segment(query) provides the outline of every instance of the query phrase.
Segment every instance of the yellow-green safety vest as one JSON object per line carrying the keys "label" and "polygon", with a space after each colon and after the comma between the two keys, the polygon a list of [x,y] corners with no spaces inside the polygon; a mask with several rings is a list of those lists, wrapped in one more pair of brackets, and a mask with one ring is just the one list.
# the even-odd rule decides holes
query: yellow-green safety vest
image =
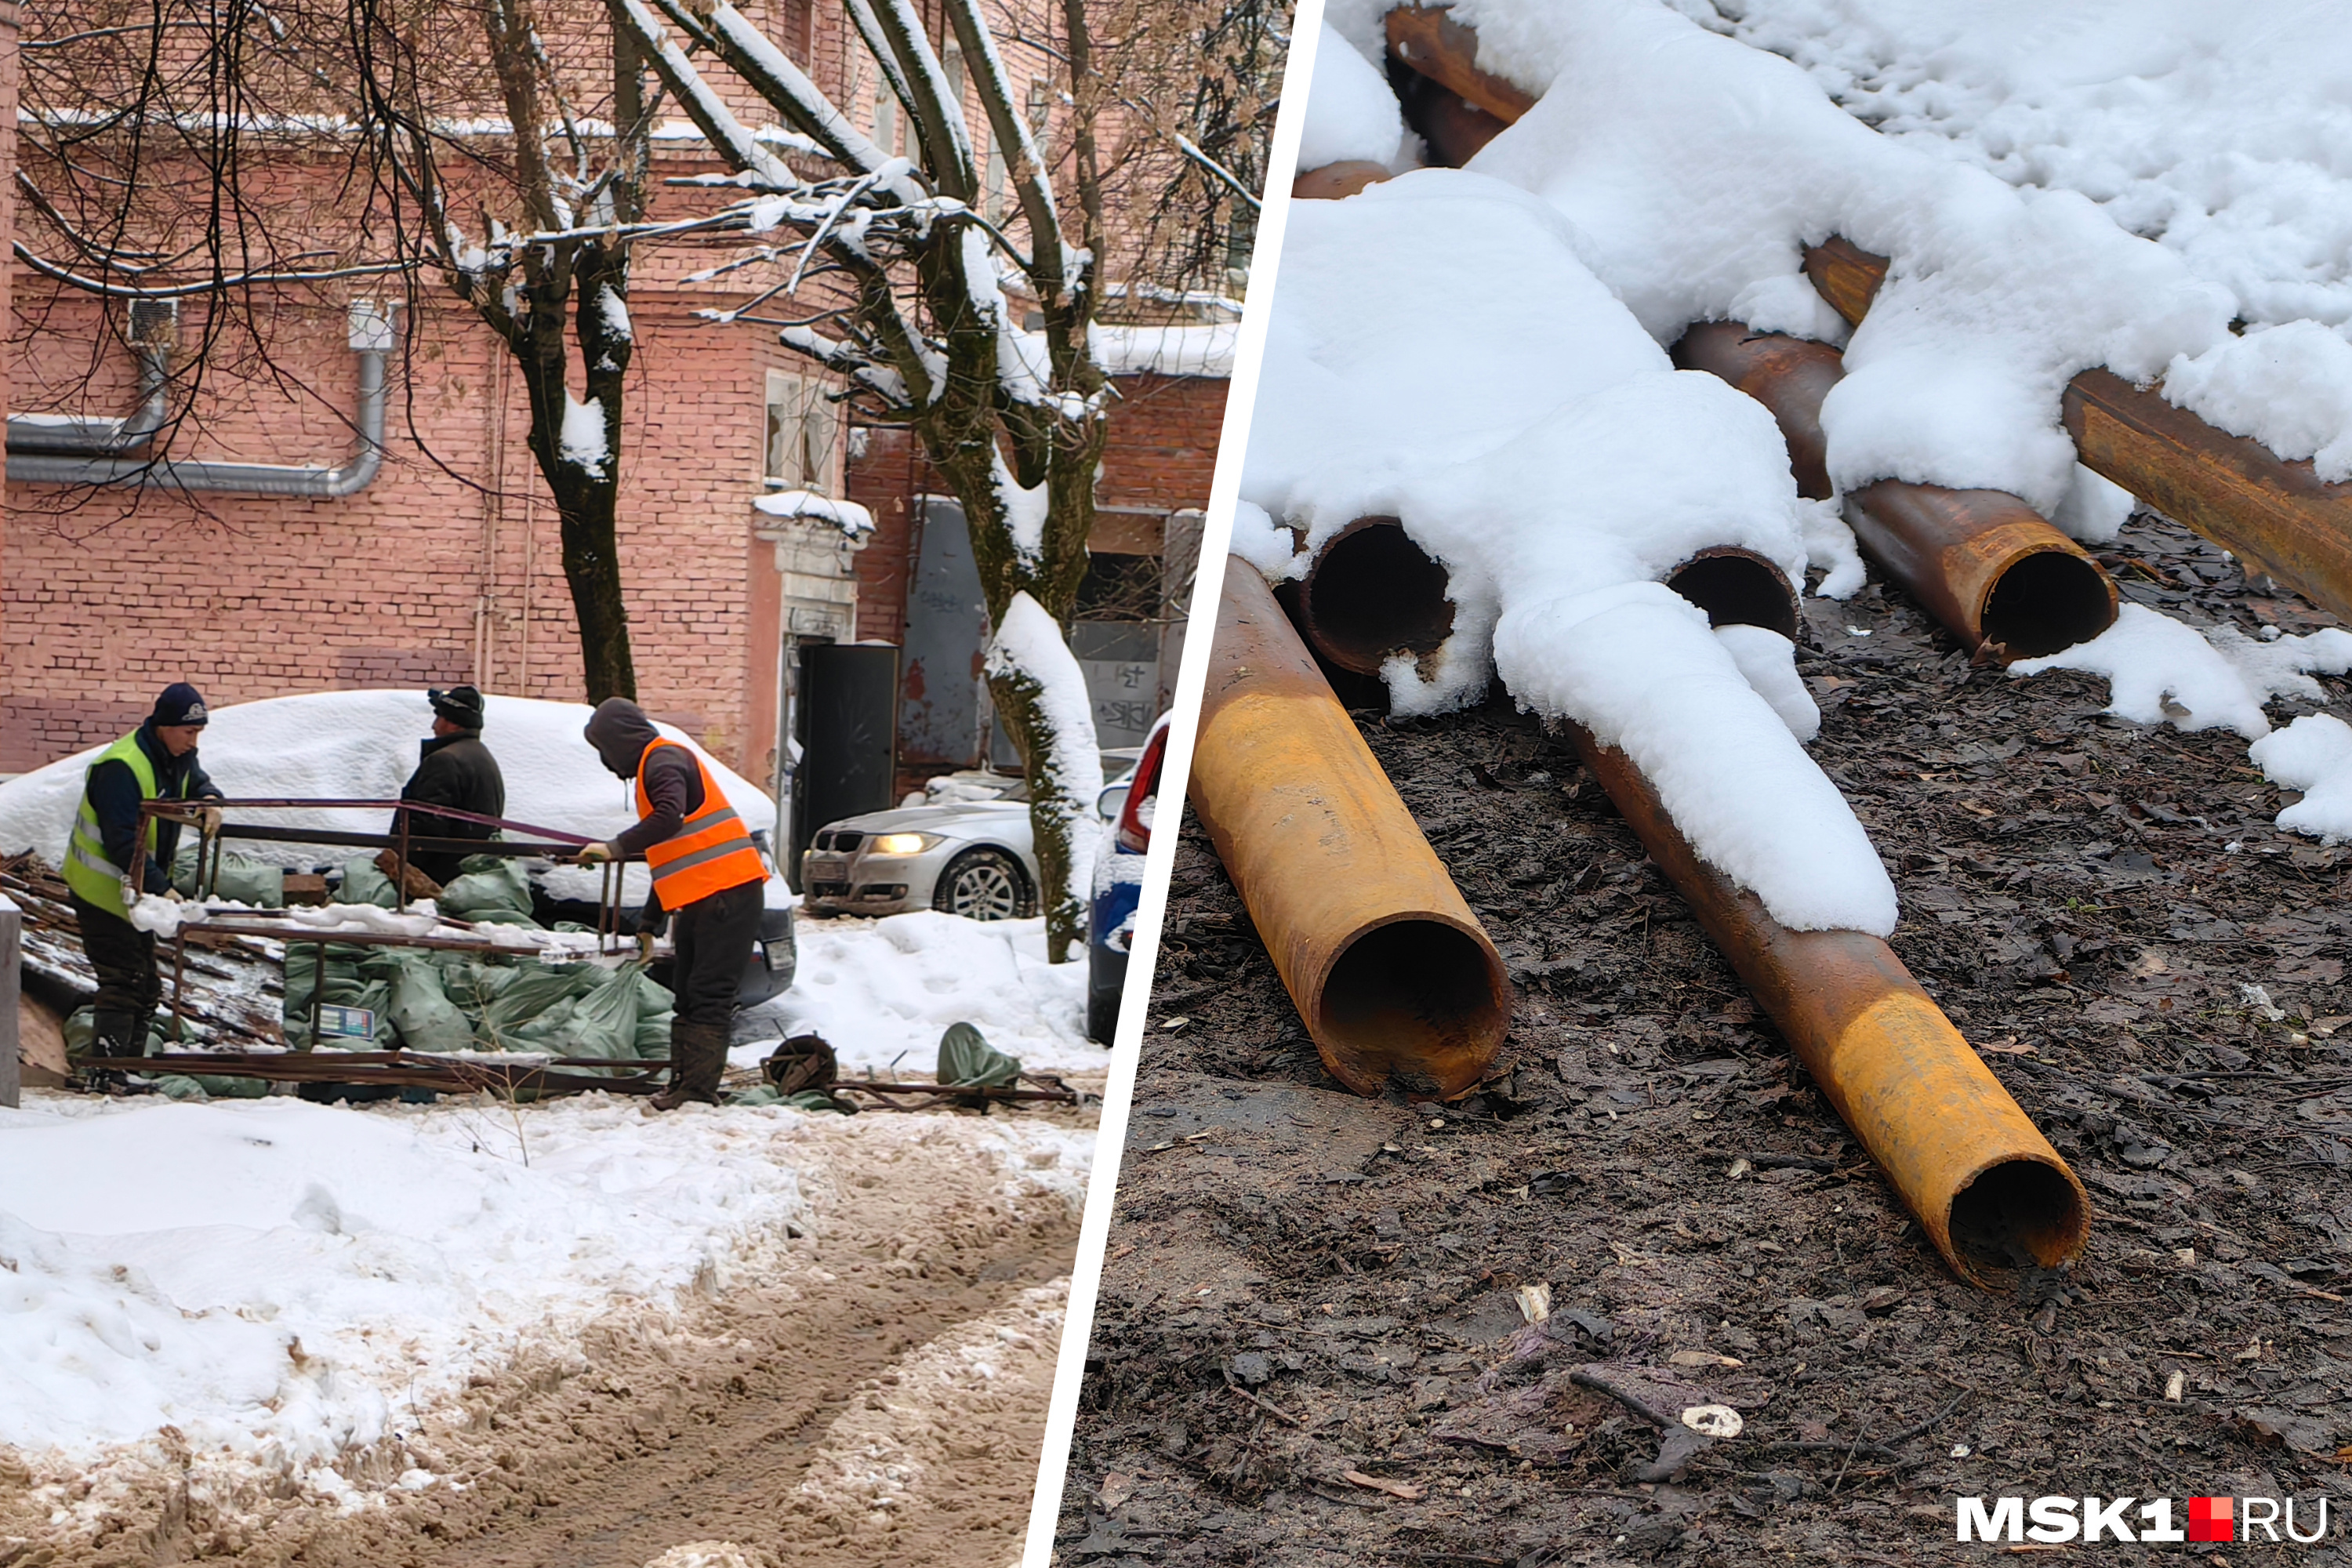
{"label": "yellow-green safety vest", "polygon": [[[86,771],[85,788],[70,838],[63,871],[69,888],[84,900],[120,918],[130,918],[123,890],[127,869],[107,859],[103,837],[88,793]],[[160,793],[152,763],[139,743],[137,731],[114,742],[92,763],[90,771],[110,760],[128,763],[138,783],[142,801],[157,798]],[[151,817],[146,824],[142,847],[150,856],[155,852],[161,825]],[[185,798],[193,769],[181,780],[179,798]]]}

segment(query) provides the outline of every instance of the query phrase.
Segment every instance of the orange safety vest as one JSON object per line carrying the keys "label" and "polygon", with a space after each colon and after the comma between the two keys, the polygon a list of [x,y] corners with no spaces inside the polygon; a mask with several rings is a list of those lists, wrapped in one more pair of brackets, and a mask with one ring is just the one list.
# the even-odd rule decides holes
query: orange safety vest
{"label": "orange safety vest", "polygon": [[[686,819],[676,835],[644,850],[662,909],[676,911],[693,902],[741,885],[765,881],[768,872],[751,837],[707,765],[688,748],[680,747],[696,762],[705,799],[700,809]],[[655,809],[644,785],[646,764],[656,747],[679,743],[657,738],[640,754],[635,798],[641,820],[652,816]]]}

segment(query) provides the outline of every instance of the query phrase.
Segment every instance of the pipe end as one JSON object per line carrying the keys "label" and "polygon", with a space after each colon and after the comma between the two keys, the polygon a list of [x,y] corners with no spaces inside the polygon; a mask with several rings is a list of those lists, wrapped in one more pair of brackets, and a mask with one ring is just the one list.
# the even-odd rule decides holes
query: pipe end
{"label": "pipe end", "polygon": [[1482,935],[1440,917],[1422,916],[1395,920],[1358,934],[1337,956],[1320,985],[1309,1028],[1327,1067],[1358,1094],[1377,1094],[1392,1080],[1401,1089],[1447,1100],[1475,1086],[1499,1052],[1512,1016],[1508,980],[1498,955]]}
{"label": "pipe end", "polygon": [[1377,675],[1388,658],[1401,652],[1419,656],[1434,653],[1453,632],[1455,606],[1447,595],[1448,572],[1423,551],[1394,516],[1359,518],[1328,542],[1318,552],[1299,587],[1299,618],[1305,637],[1335,666],[1361,674]]}
{"label": "pipe end", "polygon": [[1967,1279],[1987,1288],[2012,1285],[2025,1270],[2059,1268],[2079,1258],[2087,1245],[2090,1223],[2089,1199],[2079,1181],[2061,1161],[2022,1155],[2000,1162],[1979,1173],[1954,1196],[1945,1220],[1946,1255]]}
{"label": "pipe end", "polygon": [[1796,640],[1801,612],[1793,587],[1779,566],[1759,553],[1742,548],[1727,546],[1704,550],[1678,565],[1664,579],[1666,586],[1706,613],[1711,626],[1751,624]]}
{"label": "pipe end", "polygon": [[2004,662],[2053,654],[2096,637],[2115,624],[2119,604],[2114,583],[2095,563],[2076,550],[2052,546],[2021,554],[2004,568],[1990,587],[1979,617],[1984,639],[2005,649]]}

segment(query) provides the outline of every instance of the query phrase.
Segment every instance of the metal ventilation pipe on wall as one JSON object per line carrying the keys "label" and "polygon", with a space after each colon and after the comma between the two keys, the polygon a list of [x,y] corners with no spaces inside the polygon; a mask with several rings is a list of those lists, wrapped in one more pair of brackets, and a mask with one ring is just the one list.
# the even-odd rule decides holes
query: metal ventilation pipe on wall
{"label": "metal ventilation pipe on wall", "polygon": [[[355,300],[348,308],[347,340],[358,361],[360,446],[347,461],[332,468],[203,460],[152,460],[134,455],[163,423],[164,378],[168,370],[167,345],[141,343],[142,405],[130,419],[58,421],[16,415],[7,420],[7,478],[11,482],[143,488],[305,499],[341,499],[361,491],[376,477],[383,457],[387,356],[394,345],[394,307]],[[133,307],[134,343],[142,330],[139,307]],[[162,336],[156,323],[142,329]]]}

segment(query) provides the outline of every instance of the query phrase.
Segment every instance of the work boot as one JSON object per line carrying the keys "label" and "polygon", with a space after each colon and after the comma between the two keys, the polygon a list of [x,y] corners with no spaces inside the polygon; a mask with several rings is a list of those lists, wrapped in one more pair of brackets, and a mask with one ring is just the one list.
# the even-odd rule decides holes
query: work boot
{"label": "work boot", "polygon": [[671,1041],[671,1081],[669,1087],[650,1098],[655,1110],[666,1112],[689,1102],[719,1104],[719,1085],[725,1068],[730,1030],[726,1026],[674,1020]]}
{"label": "work boot", "polygon": [[[128,1058],[143,1056],[145,1043],[137,1013],[109,1010],[97,1012],[93,1016],[94,1036],[89,1054],[99,1058]],[[133,1080],[121,1068],[82,1068],[82,1083],[89,1091],[117,1095],[147,1091],[152,1087]]]}

